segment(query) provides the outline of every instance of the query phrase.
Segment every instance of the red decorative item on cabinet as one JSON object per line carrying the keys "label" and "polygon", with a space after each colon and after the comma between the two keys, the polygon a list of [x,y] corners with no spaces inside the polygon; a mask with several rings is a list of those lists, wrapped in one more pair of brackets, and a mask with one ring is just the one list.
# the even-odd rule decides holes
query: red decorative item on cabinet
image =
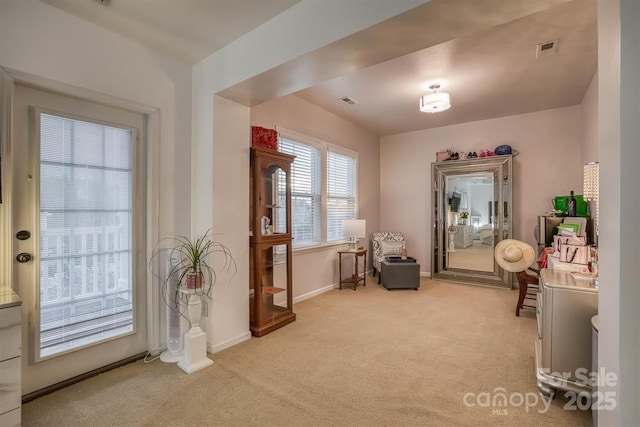
{"label": "red decorative item on cabinet", "polygon": [[278,145],[278,134],[276,130],[270,129],[265,128],[257,126],[252,126],[252,146],[265,148],[277,151]]}

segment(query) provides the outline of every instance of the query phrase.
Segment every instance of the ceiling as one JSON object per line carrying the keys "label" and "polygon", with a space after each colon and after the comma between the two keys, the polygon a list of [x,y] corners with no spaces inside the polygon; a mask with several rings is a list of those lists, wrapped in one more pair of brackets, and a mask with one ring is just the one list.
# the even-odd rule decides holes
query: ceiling
{"label": "ceiling", "polygon": [[[355,123],[371,132],[381,136],[579,104],[597,69],[596,0],[433,0],[424,5],[283,65],[223,91],[221,95],[250,106],[291,93]],[[97,1],[57,0],[40,0],[179,59],[195,63],[295,4],[299,0],[163,0],[111,1],[107,7]],[[421,113],[418,108],[419,98],[429,92],[419,88],[422,82],[438,78],[448,79],[452,108],[437,114]],[[556,53],[536,59],[536,45],[557,39]],[[356,67],[342,58],[360,57]],[[353,106],[339,99],[346,96],[358,101]],[[310,75],[323,77],[320,83],[310,80]]]}
{"label": "ceiling", "polygon": [[60,9],[152,48],[191,63],[196,63],[289,8],[301,0],[93,0],[39,0]]}

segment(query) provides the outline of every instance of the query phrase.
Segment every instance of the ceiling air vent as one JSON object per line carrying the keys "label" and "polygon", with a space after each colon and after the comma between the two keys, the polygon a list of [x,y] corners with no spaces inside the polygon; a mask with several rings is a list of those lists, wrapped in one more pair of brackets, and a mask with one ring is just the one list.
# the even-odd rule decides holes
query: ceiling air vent
{"label": "ceiling air vent", "polygon": [[537,44],[536,53],[536,58],[539,58],[555,54],[557,50],[558,40],[549,41]]}
{"label": "ceiling air vent", "polygon": [[342,101],[350,105],[354,105],[358,103],[359,102],[347,96],[339,98]]}

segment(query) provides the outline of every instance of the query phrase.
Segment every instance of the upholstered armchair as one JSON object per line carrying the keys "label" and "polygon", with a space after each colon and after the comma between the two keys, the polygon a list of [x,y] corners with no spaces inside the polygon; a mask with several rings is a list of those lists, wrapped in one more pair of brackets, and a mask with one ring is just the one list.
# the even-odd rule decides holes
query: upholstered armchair
{"label": "upholstered armchair", "polygon": [[380,271],[381,263],[385,258],[387,256],[396,255],[400,255],[405,243],[403,233],[399,232],[376,232],[372,234],[371,243],[372,241],[373,276],[375,277],[377,271]]}

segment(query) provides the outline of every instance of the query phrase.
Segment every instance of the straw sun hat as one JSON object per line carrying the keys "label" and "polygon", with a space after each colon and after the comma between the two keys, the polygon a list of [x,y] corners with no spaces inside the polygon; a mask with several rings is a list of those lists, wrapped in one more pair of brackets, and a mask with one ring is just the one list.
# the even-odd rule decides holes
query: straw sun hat
{"label": "straw sun hat", "polygon": [[511,272],[518,272],[526,270],[532,264],[536,257],[533,247],[526,243],[515,239],[506,239],[501,241],[496,245],[495,252],[495,258],[497,263],[505,270]]}

